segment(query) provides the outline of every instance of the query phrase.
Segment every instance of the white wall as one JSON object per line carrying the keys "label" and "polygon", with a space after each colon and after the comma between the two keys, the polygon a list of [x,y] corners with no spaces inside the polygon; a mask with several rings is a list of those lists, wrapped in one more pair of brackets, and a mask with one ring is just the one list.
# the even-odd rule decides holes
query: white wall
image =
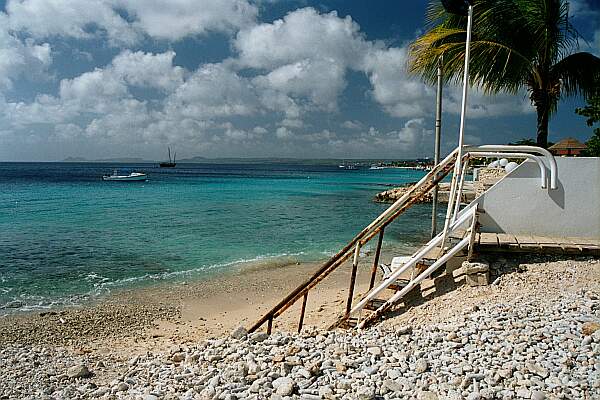
{"label": "white wall", "polygon": [[[554,190],[548,188],[542,189],[540,183],[540,172],[536,163],[529,161],[522,164],[475,201],[486,212],[480,215],[481,231],[486,232],[536,235],[554,237],[573,237],[600,238],[600,158],[556,158],[558,166],[558,188]],[[547,168],[548,180],[550,173]]]}

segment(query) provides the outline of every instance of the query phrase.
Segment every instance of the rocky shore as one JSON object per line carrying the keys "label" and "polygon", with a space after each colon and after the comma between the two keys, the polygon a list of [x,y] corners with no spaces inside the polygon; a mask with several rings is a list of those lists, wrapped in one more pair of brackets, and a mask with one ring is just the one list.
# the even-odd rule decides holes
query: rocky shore
{"label": "rocky shore", "polygon": [[227,335],[197,342],[175,344],[164,352],[149,351],[138,354],[75,351],[71,348],[20,343],[3,343],[0,348],[0,398],[51,399],[103,398],[108,399],[458,399],[600,399],[600,263],[594,259],[572,260],[533,260],[525,261],[497,259],[491,263],[493,284],[487,287],[473,288],[463,286],[416,307],[375,327],[361,332],[347,331],[330,332],[308,327],[301,335],[277,331],[271,337],[261,332],[247,335],[242,327]]}
{"label": "rocky shore", "polygon": [[[475,181],[465,180],[463,186],[463,190],[461,202],[469,203],[488,189],[506,175],[505,169],[500,168],[481,167],[477,169]],[[390,189],[376,194],[374,198],[374,202],[390,203],[394,202],[404,195],[415,182]],[[441,182],[438,187],[438,201],[444,203],[448,202],[450,187],[450,183],[446,182]],[[421,203],[429,203],[433,201],[433,189],[422,198]]]}
{"label": "rocky shore", "polygon": [[[390,189],[379,193],[375,195],[374,200],[375,202],[388,203],[393,203],[405,194],[414,183]],[[462,202],[471,202],[475,197],[475,193],[472,182],[465,182],[463,187]],[[450,183],[440,183],[439,186],[438,197],[438,201],[442,203],[446,203],[448,202],[450,187]],[[431,203],[433,200],[433,190],[431,190],[421,199],[420,203]]]}

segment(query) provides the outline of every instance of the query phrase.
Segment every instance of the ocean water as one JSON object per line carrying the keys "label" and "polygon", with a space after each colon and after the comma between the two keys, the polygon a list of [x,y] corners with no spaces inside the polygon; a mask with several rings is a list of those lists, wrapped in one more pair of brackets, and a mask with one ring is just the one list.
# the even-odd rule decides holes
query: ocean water
{"label": "ocean water", "polygon": [[[104,295],[116,289],[180,279],[197,279],[249,263],[271,265],[323,260],[336,252],[387,206],[372,202],[372,197],[388,185],[415,181],[424,175],[422,171],[396,169],[374,170],[344,170],[334,166],[278,164],[180,164],[174,169],[161,169],[148,164],[41,163],[0,163],[0,313],[8,311],[7,303],[22,310],[76,303]],[[430,206],[420,205],[412,208],[387,230],[383,249],[405,254],[428,238],[430,220]],[[125,167],[146,172],[150,178],[147,182],[103,182],[100,178],[114,167]]]}

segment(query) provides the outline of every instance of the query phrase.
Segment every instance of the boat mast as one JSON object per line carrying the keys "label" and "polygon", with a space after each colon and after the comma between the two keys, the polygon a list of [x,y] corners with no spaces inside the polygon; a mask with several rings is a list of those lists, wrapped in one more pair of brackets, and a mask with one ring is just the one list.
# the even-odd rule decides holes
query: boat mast
{"label": "boat mast", "polygon": [[168,146],[168,151],[169,163],[171,163],[170,146],[169,148]]}

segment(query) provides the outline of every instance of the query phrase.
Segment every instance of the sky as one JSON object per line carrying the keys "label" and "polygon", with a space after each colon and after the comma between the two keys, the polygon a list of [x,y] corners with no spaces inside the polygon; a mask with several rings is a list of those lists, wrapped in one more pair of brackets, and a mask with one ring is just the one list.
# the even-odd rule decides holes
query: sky
{"label": "sky", "polygon": [[[177,152],[178,158],[196,157],[397,158],[433,157],[435,89],[406,74],[407,46],[424,31],[427,0],[404,1],[392,0],[43,0],[0,0],[0,161],[58,161],[72,156],[93,159],[136,157],[152,160],[166,159],[167,145]],[[465,141],[470,144],[501,144],[524,138],[535,138],[535,113],[526,94],[486,96],[475,90],[470,90]],[[572,21],[583,38],[578,49],[600,55],[600,0],[571,0]],[[549,140],[556,141],[569,135],[584,141],[592,134],[583,118],[574,114],[574,109],[585,104],[581,98],[564,99],[550,123]],[[448,151],[457,145],[461,88],[445,86],[442,149]]]}

